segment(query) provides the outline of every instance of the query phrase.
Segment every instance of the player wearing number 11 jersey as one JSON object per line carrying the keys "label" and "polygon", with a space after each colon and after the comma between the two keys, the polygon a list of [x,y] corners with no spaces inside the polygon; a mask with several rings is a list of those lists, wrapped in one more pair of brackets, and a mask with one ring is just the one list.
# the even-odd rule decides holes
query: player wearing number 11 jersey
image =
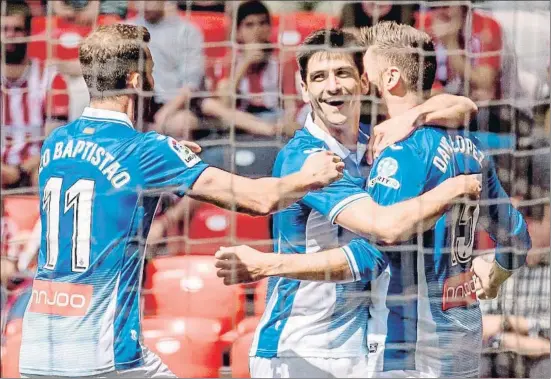
{"label": "player wearing number 11 jersey", "polygon": [[[80,60],[84,77],[91,95],[91,104],[78,119],[53,131],[43,143],[39,176],[42,234],[37,270],[29,303],[24,316],[20,366],[22,376],[175,377],[167,367],[141,344],[140,309],[140,285],[144,254],[144,247],[161,192],[170,190],[180,196],[186,195],[226,207],[236,204],[238,209],[255,214],[265,214],[275,210],[281,204],[295,201],[311,190],[318,189],[340,178],[343,164],[340,160],[326,152],[314,154],[306,161],[298,173],[279,179],[273,178],[247,179],[210,167],[189,149],[171,138],[154,133],[140,133],[132,127],[139,91],[153,89],[151,54],[147,46],[149,35],[146,29],[128,25],[103,26],[90,34],[80,47]],[[109,93],[126,89],[127,93]]]}

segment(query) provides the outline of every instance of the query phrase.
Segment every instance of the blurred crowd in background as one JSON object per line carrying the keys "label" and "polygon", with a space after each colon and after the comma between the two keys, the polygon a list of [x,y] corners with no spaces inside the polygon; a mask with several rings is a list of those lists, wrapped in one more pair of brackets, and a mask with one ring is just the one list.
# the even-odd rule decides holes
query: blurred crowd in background
{"label": "blurred crowd in background", "polygon": [[[1,3],[2,60],[1,75],[2,289],[3,325],[21,316],[23,307],[16,302],[31,275],[39,241],[38,202],[33,202],[35,210],[27,211],[9,199],[21,194],[36,195],[41,141],[51,130],[80,116],[89,99],[78,61],[78,42],[97,25],[122,22],[146,26],[152,35],[150,46],[154,61],[155,94],[136,127],[142,130],[153,130],[181,139],[195,140],[203,146],[202,158],[210,164],[248,176],[268,176],[278,151],[305,119],[309,110],[300,97],[300,78],[294,56],[296,48],[309,32],[324,27],[340,27],[353,30],[387,19],[409,24],[428,32],[435,39],[438,68],[434,93],[444,92],[468,96],[479,105],[479,113],[466,127],[485,141],[488,153],[494,155],[504,187],[528,219],[534,248],[528,255],[528,264],[508,282],[497,300],[483,303],[487,366],[482,376],[507,377],[542,377],[550,371],[549,308],[550,297],[549,254],[551,220],[549,207],[550,63],[550,6],[548,1],[293,1],[166,1],[8,0]],[[185,254],[183,243],[166,243],[166,238],[184,236],[199,204],[186,199],[176,202],[168,196],[153,226],[149,241],[153,255]],[[386,118],[384,107],[372,92],[363,102],[361,123],[375,124]],[[479,249],[491,249],[491,243],[482,234],[477,241]]]}

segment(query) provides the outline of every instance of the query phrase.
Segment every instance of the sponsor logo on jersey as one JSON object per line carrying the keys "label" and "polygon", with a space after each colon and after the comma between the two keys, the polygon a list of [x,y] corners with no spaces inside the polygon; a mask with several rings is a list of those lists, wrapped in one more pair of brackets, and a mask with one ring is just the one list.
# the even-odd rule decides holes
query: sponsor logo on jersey
{"label": "sponsor logo on jersey", "polygon": [[93,286],[89,285],[56,282],[50,281],[34,280],[29,309],[30,312],[64,316],[85,316],[91,304],[93,292]]}
{"label": "sponsor logo on jersey", "polygon": [[377,168],[377,172],[375,178],[370,180],[368,186],[373,188],[377,183],[390,188],[396,189],[400,188],[400,183],[396,179],[391,177],[398,171],[398,162],[393,158],[388,157],[383,159],[378,163]]}
{"label": "sponsor logo on jersey", "polygon": [[477,302],[476,289],[472,271],[462,272],[461,274],[447,278],[444,283],[442,299],[442,310],[445,311],[452,308],[468,306]]}
{"label": "sponsor logo on jersey", "polygon": [[187,147],[182,145],[172,138],[167,138],[168,144],[173,151],[177,154],[187,167],[192,167],[201,161],[201,159]]}

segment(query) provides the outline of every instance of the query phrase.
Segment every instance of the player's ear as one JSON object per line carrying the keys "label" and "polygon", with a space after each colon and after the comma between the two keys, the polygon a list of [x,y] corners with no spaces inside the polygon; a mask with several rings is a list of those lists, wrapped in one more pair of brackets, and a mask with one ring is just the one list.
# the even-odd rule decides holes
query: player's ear
{"label": "player's ear", "polygon": [[383,84],[386,90],[390,92],[391,92],[396,89],[399,84],[400,84],[401,74],[400,70],[397,67],[393,66],[391,67],[390,67],[386,70],[385,71],[383,75]]}
{"label": "player's ear", "polygon": [[142,75],[136,72],[131,72],[133,73],[128,74],[127,85],[128,88],[132,88],[139,91],[142,90],[143,83],[143,79]]}
{"label": "player's ear", "polygon": [[304,81],[301,80],[301,85],[300,83],[301,88],[301,92],[303,101],[308,104],[310,101],[307,85]]}
{"label": "player's ear", "polygon": [[362,95],[367,95],[369,94],[370,86],[367,74],[365,71],[361,76],[361,91]]}

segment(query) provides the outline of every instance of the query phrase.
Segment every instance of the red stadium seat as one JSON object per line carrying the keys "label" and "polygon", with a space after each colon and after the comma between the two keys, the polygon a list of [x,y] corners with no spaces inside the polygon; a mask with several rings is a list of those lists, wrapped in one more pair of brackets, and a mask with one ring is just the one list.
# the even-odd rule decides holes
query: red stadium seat
{"label": "red stadium seat", "polygon": [[170,317],[194,317],[216,319],[221,323],[223,333],[231,329],[243,319],[245,311],[245,294],[242,288],[238,286],[225,286],[220,278],[216,277],[215,258],[206,256],[177,256],[154,259],[148,264],[154,272],[151,278],[151,295],[155,309],[148,310],[159,316]]}
{"label": "red stadium seat", "polygon": [[17,319],[10,322],[6,325],[4,343],[2,347],[1,372],[3,378],[20,378],[19,369],[19,353],[21,344],[22,332],[22,319]]}
{"label": "red stadium seat", "polygon": [[[180,14],[182,18],[187,19],[197,25],[202,30],[205,43],[218,43],[229,42],[229,34],[231,27],[231,20],[228,15],[222,13],[212,12],[203,12],[199,11],[191,12],[182,12]],[[206,58],[217,58],[224,57],[229,50],[227,46],[220,46],[208,47],[204,49]]]}
{"label": "red stadium seat", "polygon": [[201,318],[144,318],[142,326],[145,345],[159,356],[172,372],[179,377],[198,378],[219,377],[219,369],[222,365],[223,351],[226,345],[218,340],[221,327],[219,321]]}
{"label": "red stadium seat", "polygon": [[276,14],[272,16],[272,42],[288,46],[292,46],[299,45],[308,35],[317,30],[328,28],[338,27],[339,23],[338,17],[327,14],[303,11],[290,13],[280,14]]}
{"label": "red stadium seat", "polygon": [[21,195],[10,195],[3,198],[4,215],[14,221],[17,226],[19,231],[32,231],[39,217],[39,199],[37,196]]}
{"label": "red stadium seat", "polygon": [[[255,217],[239,213],[235,213],[209,204],[202,204],[200,208],[196,210],[190,222],[189,235],[191,242],[187,247],[186,252],[195,255],[213,255],[220,246],[227,246],[239,244],[250,244],[255,248],[265,252],[271,251],[269,217]],[[266,241],[263,243],[254,243],[258,241]],[[235,225],[235,231],[233,230],[232,225]]]}
{"label": "red stadium seat", "polygon": [[[78,47],[81,40],[87,36],[92,30],[91,26],[80,25],[71,23],[61,18],[54,16],[41,16],[37,17],[33,17],[31,25],[31,37],[36,40],[29,43],[29,57],[42,60],[50,58],[62,60],[69,60],[78,59]],[[51,45],[51,53],[49,53],[48,45]]]}
{"label": "red stadium seat", "polygon": [[254,332],[250,332],[239,337],[234,343],[232,347],[230,355],[231,369],[231,376],[235,378],[250,378],[249,365],[249,352],[252,342],[254,336]]}

